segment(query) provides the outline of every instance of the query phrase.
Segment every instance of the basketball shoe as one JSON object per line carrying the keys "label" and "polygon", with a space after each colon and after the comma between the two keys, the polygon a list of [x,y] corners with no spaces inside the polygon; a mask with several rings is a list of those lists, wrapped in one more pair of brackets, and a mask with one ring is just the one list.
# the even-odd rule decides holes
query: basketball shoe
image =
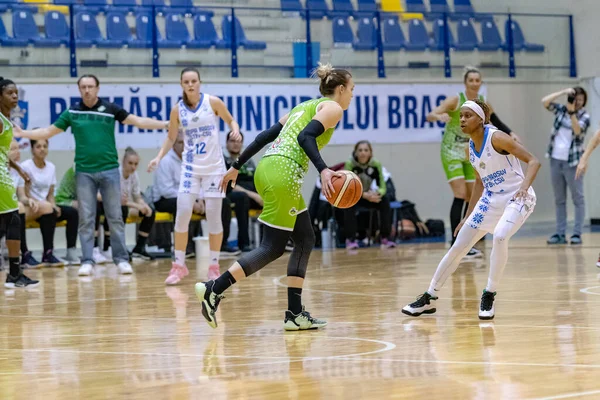
{"label": "basketball shoe", "polygon": [[411,316],[417,317],[423,314],[432,314],[436,312],[436,307],[434,302],[439,298],[426,292],[418,297],[416,301],[407,305],[402,309],[402,313]]}
{"label": "basketball shoe", "polygon": [[195,285],[195,292],[198,299],[201,303],[202,309],[202,314],[211,328],[217,328],[216,311],[221,300],[225,298],[225,296],[221,294],[217,294],[212,290],[214,286],[214,281],[205,282],[200,282]]}
{"label": "basketball shoe", "polygon": [[285,312],[284,326],[284,330],[289,331],[308,330],[321,328],[327,325],[326,321],[317,319],[312,317],[309,312],[305,311],[304,305],[301,312],[297,314],[294,314],[289,310]]}
{"label": "basketball shoe", "polygon": [[481,299],[479,314],[479,320],[490,320],[494,318],[495,312],[495,307],[494,303],[496,292],[490,292],[484,289]]}

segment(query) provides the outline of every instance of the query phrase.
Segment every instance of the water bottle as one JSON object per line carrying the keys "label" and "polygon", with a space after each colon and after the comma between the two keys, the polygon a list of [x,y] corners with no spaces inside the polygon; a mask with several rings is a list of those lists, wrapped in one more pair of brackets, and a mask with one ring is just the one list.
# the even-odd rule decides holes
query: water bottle
{"label": "water bottle", "polygon": [[328,229],[324,228],[321,232],[322,249],[325,251],[331,249],[331,237]]}

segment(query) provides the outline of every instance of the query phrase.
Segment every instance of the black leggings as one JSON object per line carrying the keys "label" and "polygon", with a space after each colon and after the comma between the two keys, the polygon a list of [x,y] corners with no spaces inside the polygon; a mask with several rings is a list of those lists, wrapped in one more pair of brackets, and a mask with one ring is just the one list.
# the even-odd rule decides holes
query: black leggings
{"label": "black leggings", "polygon": [[359,208],[375,209],[379,211],[380,223],[380,234],[381,238],[389,239],[390,237],[392,220],[391,216],[390,201],[387,196],[383,196],[378,204],[361,198],[356,205],[350,208],[344,210],[344,227],[346,239],[353,241],[356,240],[357,224],[357,220],[356,213]]}
{"label": "black leggings", "polygon": [[275,228],[265,225],[263,228],[263,236],[259,247],[242,256],[238,261],[247,276],[257,272],[267,265],[283,255],[287,243],[290,238],[294,241],[294,247],[288,263],[287,275],[304,278],[305,277],[310,255],[315,243],[315,236],[308,210],[298,215],[292,232]]}
{"label": "black leggings", "polygon": [[57,218],[57,222],[66,221],[66,233],[67,247],[68,249],[76,247],[79,220],[78,217],[78,210],[73,207],[69,206],[64,206],[60,205],[59,207],[61,210],[61,215]]}
{"label": "black leggings", "polygon": [[[149,234],[155,222],[156,214],[154,210],[152,210],[152,214],[149,216],[143,215],[142,221],[139,225],[138,231],[144,233]],[[103,221],[104,233],[105,237],[110,237],[110,230],[106,216]],[[122,217],[124,224],[128,218],[129,212],[129,207],[126,206],[122,206]],[[103,208],[100,203],[101,210],[103,214]],[[139,212],[138,210],[138,216],[141,216]]]}

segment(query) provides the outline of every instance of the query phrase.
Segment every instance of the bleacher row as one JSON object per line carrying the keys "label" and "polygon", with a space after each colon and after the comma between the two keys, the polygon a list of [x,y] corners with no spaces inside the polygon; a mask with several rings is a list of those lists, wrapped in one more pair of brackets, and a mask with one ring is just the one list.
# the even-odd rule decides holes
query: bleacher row
{"label": "bleacher row", "polygon": [[[75,14],[75,43],[77,47],[119,48],[125,46],[133,48],[152,48],[152,36],[151,11],[138,11],[135,17],[136,23],[134,35],[126,20],[126,12],[110,10],[106,15],[106,37],[103,37],[94,12],[85,10]],[[230,49],[232,44],[232,15],[224,15],[221,23],[222,40],[217,34],[212,18],[214,14],[209,11],[198,11],[193,15],[194,36],[190,35],[184,19],[184,15],[177,13],[169,13],[165,15],[165,38],[157,31],[157,45],[162,48],[178,48],[185,46],[189,48],[204,49],[214,47],[218,49]],[[0,45],[8,47],[24,47],[31,44],[37,47],[57,47],[70,44],[69,27],[65,15],[57,11],[48,11],[44,17],[44,36],[40,33],[33,16],[34,9],[18,8],[12,11],[13,36],[9,37],[0,18]],[[266,48],[266,42],[248,40],[239,20],[235,17],[235,35],[237,45],[249,50],[261,50]]]}
{"label": "bleacher row", "polygon": [[[267,46],[266,42],[248,40],[238,18],[232,19],[232,15],[224,15],[221,24],[221,39],[218,35],[212,20],[214,12],[195,8],[191,0],[172,0],[167,7],[163,0],[142,0],[142,6],[138,6],[135,0],[114,0],[111,6],[104,0],[84,0],[78,7],[74,18],[75,30],[75,46],[80,47],[119,48],[126,46],[133,48],[150,48],[152,44],[152,13],[145,5],[156,4],[158,13],[165,18],[164,38],[157,27],[157,44],[159,48],[176,48],[205,49],[213,47],[217,49],[230,49],[232,45],[232,27],[235,23],[236,46],[250,50],[264,50]],[[426,14],[434,17],[430,34],[422,17],[401,22],[398,13],[381,12],[383,50],[396,51],[403,49],[407,51],[444,50],[444,34],[448,31],[448,43],[450,48],[460,51],[487,51],[508,50],[509,29],[512,29],[514,49],[518,51],[543,52],[545,46],[527,41],[519,24],[514,20],[505,22],[504,41],[492,16],[481,15],[475,19],[469,0],[455,0],[455,9],[460,8],[461,14],[451,13],[445,0],[430,0],[432,10],[447,12],[456,20],[456,41],[449,25],[447,31],[439,14]],[[325,0],[307,0],[311,18],[331,18],[333,43],[335,48],[352,48],[359,51],[373,51],[377,45],[377,29],[373,11],[377,9],[374,0],[358,0],[358,10],[354,10],[351,0],[333,0],[333,10],[329,9]],[[68,46],[70,42],[69,25],[63,11],[49,11],[44,15],[43,35],[33,17],[38,8],[9,0],[1,0],[12,12],[13,35],[9,36],[0,18],[0,45],[8,47],[24,47],[30,44],[37,47],[51,47]],[[281,0],[282,13],[288,16],[294,13],[301,17],[304,9],[298,0]],[[407,0],[407,10],[426,13],[422,0]],[[106,38],[102,33],[96,18],[97,13],[106,13]],[[127,12],[135,12],[135,29],[131,28],[126,20]],[[357,18],[358,24],[355,36],[348,18]],[[185,19],[193,17],[193,36],[188,30]],[[476,19],[481,27],[479,39],[473,24]],[[55,0],[55,4],[62,4],[73,0]],[[402,23],[407,25],[408,36],[403,33]],[[467,3],[458,8],[461,1]]]}
{"label": "bleacher row", "polygon": [[[451,28],[445,29],[443,19],[436,19],[432,25],[433,35],[430,35],[424,22],[419,19],[412,19],[407,22],[408,28],[408,41],[404,33],[399,18],[394,14],[382,14],[382,37],[383,49],[387,51],[395,51],[403,49],[407,51],[423,51],[427,49],[443,51],[445,46],[444,32],[448,32],[448,43],[450,48],[459,51],[472,51],[476,49],[483,51],[495,51],[499,50],[508,51],[508,31],[512,26],[513,44],[515,51],[543,52],[545,48],[540,44],[529,43],[525,39],[520,25],[515,21],[505,23],[505,36],[507,40],[503,40],[493,18],[482,20],[480,24],[481,41],[477,35],[470,18],[461,19],[456,23],[457,40],[455,41]],[[347,17],[335,17],[332,22],[334,47],[370,51],[375,49],[377,45],[377,32],[375,22],[372,17],[359,17],[356,38],[348,21]]]}

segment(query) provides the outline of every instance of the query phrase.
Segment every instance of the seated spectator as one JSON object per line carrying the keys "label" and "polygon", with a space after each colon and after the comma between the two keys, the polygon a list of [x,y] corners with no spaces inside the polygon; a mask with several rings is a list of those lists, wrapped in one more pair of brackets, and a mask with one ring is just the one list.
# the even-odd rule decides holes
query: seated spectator
{"label": "seated spectator", "polygon": [[[350,208],[344,210],[344,227],[347,249],[355,249],[359,247],[358,241],[356,237],[357,229],[357,221],[356,214],[359,208],[375,209],[379,211],[380,233],[382,247],[388,248],[395,247],[395,242],[390,240],[391,226],[391,220],[390,199],[385,196],[386,192],[386,186],[381,164],[373,157],[372,147],[370,142],[364,140],[358,142],[355,146],[352,157],[346,164],[344,169],[352,171],[358,175],[361,180],[363,187],[363,193],[362,197],[356,205]],[[372,190],[371,186],[374,180],[378,188],[377,190]]]}
{"label": "seated spectator", "polygon": [[[175,216],[177,211],[177,197],[179,189],[184,142],[182,136],[178,137],[172,148],[159,163],[153,178],[153,187],[152,192],[154,205],[157,212],[167,212]],[[188,233],[188,243],[186,253],[186,257],[191,257],[195,254],[193,237],[201,235],[201,227],[199,221],[191,221]],[[193,210],[194,214],[204,215],[204,203],[201,199],[196,201]],[[165,251],[171,252],[171,234],[165,236],[165,242],[161,246]]]}
{"label": "seated spectator", "polygon": [[[141,194],[138,175],[136,171],[139,164],[139,154],[132,148],[127,146],[119,171],[121,179],[120,185],[121,191],[122,215],[124,223],[129,216],[136,218],[143,217],[139,227],[135,246],[131,253],[131,257],[146,260],[152,260],[155,258],[146,252],[146,242],[155,220],[155,212],[144,200]],[[110,230],[108,225],[108,221],[105,217],[104,222],[104,248],[105,254],[110,249]]]}
{"label": "seated spectator", "polygon": [[41,263],[48,266],[61,266],[65,263],[53,255],[54,237],[57,221],[66,220],[67,224],[66,234],[67,238],[67,259],[77,259],[76,248],[78,225],[78,214],[76,209],[68,206],[59,206],[55,204],[54,191],[56,183],[55,165],[46,159],[48,152],[48,140],[31,140],[32,159],[24,161],[21,165],[22,169],[28,173],[31,179],[31,189],[24,194],[38,203],[37,212],[33,212],[33,207],[26,207],[26,216],[28,220],[36,219],[39,223],[42,236],[44,251]]}
{"label": "seated spectator", "polygon": [[[69,207],[78,210],[77,193],[76,186],[75,167],[73,164],[64,174],[56,190],[56,194],[55,198],[56,204],[64,211],[60,214],[65,216],[65,210],[69,211]],[[73,250],[70,255],[68,250],[65,261],[69,261],[69,265],[80,265],[80,259]],[[74,248],[76,242],[71,236],[73,246]],[[78,211],[77,213],[77,219],[78,217]]]}
{"label": "seated spectator", "polygon": [[[26,238],[26,220],[25,207],[27,206],[37,213],[37,202],[25,195],[24,184],[25,186],[23,179],[15,169],[10,169],[11,175],[16,190],[19,203],[19,214],[21,221],[21,239],[20,243],[21,247],[21,266],[28,268],[34,268],[38,267],[40,263],[34,258],[31,252],[28,248]],[[20,148],[17,141],[13,139],[9,151],[9,158],[16,163],[20,163]],[[23,190],[18,190],[20,186]]]}
{"label": "seated spectator", "polygon": [[[227,246],[227,241],[229,234],[231,218],[231,213],[230,209],[232,203],[238,223],[238,247],[243,252],[251,251],[249,235],[249,209],[262,210],[263,204],[263,200],[257,192],[254,182],[254,174],[256,167],[253,160],[249,160],[239,171],[238,177],[234,188],[229,187],[226,198],[226,202],[229,207],[224,204],[223,211],[223,222],[224,234],[223,239],[222,252],[240,254]],[[230,168],[232,163],[238,158],[243,147],[243,134],[240,132],[242,136],[242,140],[238,141],[230,139],[230,131],[226,137],[226,149],[224,152],[226,167]]]}

